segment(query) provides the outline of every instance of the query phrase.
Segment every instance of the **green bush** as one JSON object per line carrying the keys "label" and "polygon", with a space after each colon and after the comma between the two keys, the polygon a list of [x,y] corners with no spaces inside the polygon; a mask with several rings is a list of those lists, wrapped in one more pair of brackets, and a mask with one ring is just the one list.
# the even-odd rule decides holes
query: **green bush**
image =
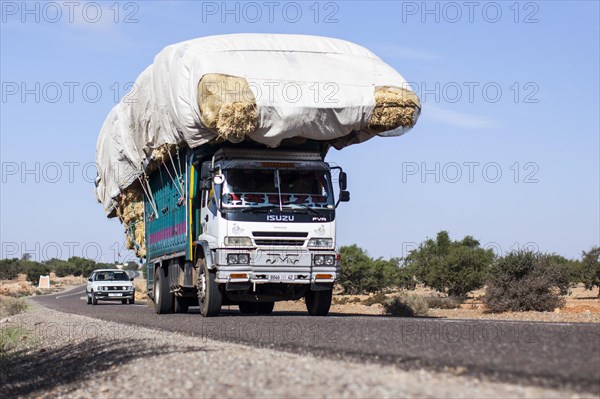
{"label": "green bush", "polygon": [[[578,282],[585,284],[586,289],[591,290],[595,287],[600,287],[600,247],[593,247],[590,251],[582,253],[582,259],[580,263],[579,261],[577,274],[578,278]],[[599,296],[600,298],[600,291]]]}
{"label": "green bush", "polygon": [[21,271],[20,263],[19,259],[15,258],[13,259],[4,259],[0,260],[0,280],[9,280],[16,279],[18,275]]}
{"label": "green bush", "polygon": [[387,288],[396,287],[410,289],[414,289],[416,283],[411,274],[399,267],[399,258],[394,258],[387,260],[382,258],[374,259],[369,256],[366,251],[355,245],[340,247],[341,261],[341,268],[339,282],[343,289],[344,294],[349,294],[353,295],[378,292]]}
{"label": "green bush", "polygon": [[481,248],[479,242],[469,235],[460,241],[451,241],[446,231],[442,231],[437,234],[436,240],[428,239],[406,257],[403,264],[413,272],[418,281],[431,288],[457,298],[465,298],[469,292],[481,288],[488,274],[490,266],[494,260],[493,250]]}
{"label": "green bush", "polygon": [[386,315],[398,317],[405,317],[426,316],[428,313],[428,305],[423,297],[416,295],[400,294],[383,303],[384,311]]}
{"label": "green bush", "polygon": [[44,262],[49,268],[49,269],[55,273],[57,277],[64,277],[74,275],[72,276],[77,276],[81,275],[82,271],[78,266],[71,262],[58,259],[51,259],[51,260]]}
{"label": "green bush", "polygon": [[36,286],[39,282],[39,277],[42,275],[47,275],[50,273],[50,269],[48,266],[38,262],[32,261],[19,261],[22,266],[22,272],[26,274],[28,282],[29,281]]}
{"label": "green bush", "polygon": [[569,285],[569,278],[566,266],[558,262],[556,257],[552,255],[535,253],[530,251],[513,252],[498,260],[492,269],[491,276],[488,281],[483,301],[488,310],[492,312],[519,311],[551,311],[564,305],[564,300],[559,294],[567,292]]}

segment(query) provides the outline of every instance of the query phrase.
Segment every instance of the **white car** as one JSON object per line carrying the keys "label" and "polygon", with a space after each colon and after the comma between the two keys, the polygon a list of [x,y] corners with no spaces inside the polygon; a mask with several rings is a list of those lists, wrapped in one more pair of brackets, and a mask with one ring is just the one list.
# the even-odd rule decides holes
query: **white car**
{"label": "white car", "polygon": [[122,304],[135,304],[135,290],[132,282],[133,280],[125,271],[118,269],[98,269],[94,270],[88,281],[86,289],[87,300],[87,304],[97,305],[98,300],[121,301]]}

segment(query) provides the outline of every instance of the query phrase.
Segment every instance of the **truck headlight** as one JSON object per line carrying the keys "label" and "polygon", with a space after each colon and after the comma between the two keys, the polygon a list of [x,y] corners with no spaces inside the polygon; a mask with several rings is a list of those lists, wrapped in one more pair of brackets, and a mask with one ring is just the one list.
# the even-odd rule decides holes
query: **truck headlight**
{"label": "truck headlight", "polygon": [[334,265],[335,260],[335,256],[333,255],[315,255],[313,258],[313,262],[315,266],[321,266],[325,265],[330,266]]}
{"label": "truck headlight", "polygon": [[250,237],[234,237],[229,236],[225,237],[225,245],[230,246],[252,246],[252,241]]}
{"label": "truck headlight", "polygon": [[228,254],[227,257],[227,263],[230,264],[249,264],[249,260],[250,258],[249,254]]}
{"label": "truck headlight", "polygon": [[331,248],[333,245],[333,239],[329,238],[311,238],[308,242],[308,247],[311,248]]}

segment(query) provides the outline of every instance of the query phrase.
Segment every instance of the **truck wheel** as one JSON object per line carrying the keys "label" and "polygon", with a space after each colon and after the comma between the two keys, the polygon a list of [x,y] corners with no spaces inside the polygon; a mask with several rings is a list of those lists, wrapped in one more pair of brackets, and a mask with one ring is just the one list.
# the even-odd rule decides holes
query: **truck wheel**
{"label": "truck wheel", "polygon": [[91,297],[91,304],[93,305],[97,305],[97,299],[94,292],[92,290]]}
{"label": "truck wheel", "polygon": [[259,302],[258,305],[257,309],[257,313],[263,315],[267,315],[271,314],[274,308],[274,302]]}
{"label": "truck wheel", "polygon": [[86,291],[87,303],[88,305],[92,303],[91,295]]}
{"label": "truck wheel", "polygon": [[239,305],[239,309],[242,314],[256,314],[258,310],[258,303],[254,302],[240,302]]}
{"label": "truck wheel", "polygon": [[165,269],[159,266],[156,271],[155,275],[154,296],[155,310],[157,314],[162,314],[171,313],[173,308],[173,296],[171,292],[170,294],[169,283],[167,277],[165,274]]}
{"label": "truck wheel", "polygon": [[188,303],[187,298],[179,297],[175,297],[174,300],[174,313],[187,313],[188,309]]}
{"label": "truck wheel", "polygon": [[201,314],[205,317],[217,316],[220,313],[223,297],[218,285],[215,281],[216,277],[216,273],[210,271],[207,267],[205,262],[201,262],[199,269],[198,284],[198,294],[200,310]]}
{"label": "truck wheel", "polygon": [[315,291],[309,290],[305,297],[306,306],[309,314],[313,316],[326,316],[329,311],[332,299],[332,288],[327,290],[319,291]]}

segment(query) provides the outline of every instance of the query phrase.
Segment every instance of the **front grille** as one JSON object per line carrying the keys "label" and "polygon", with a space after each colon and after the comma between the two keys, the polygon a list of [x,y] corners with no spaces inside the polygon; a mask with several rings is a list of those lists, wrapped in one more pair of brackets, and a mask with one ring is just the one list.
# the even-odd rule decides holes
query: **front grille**
{"label": "front grille", "polygon": [[298,237],[303,238],[308,236],[308,233],[304,232],[254,232],[252,233],[254,237]]}
{"label": "front grille", "polygon": [[127,288],[123,286],[109,286],[108,285],[107,290],[112,291],[123,291]]}
{"label": "front grille", "polygon": [[305,242],[305,240],[287,240],[267,239],[256,239],[255,241],[256,245],[261,246],[303,246]]}

